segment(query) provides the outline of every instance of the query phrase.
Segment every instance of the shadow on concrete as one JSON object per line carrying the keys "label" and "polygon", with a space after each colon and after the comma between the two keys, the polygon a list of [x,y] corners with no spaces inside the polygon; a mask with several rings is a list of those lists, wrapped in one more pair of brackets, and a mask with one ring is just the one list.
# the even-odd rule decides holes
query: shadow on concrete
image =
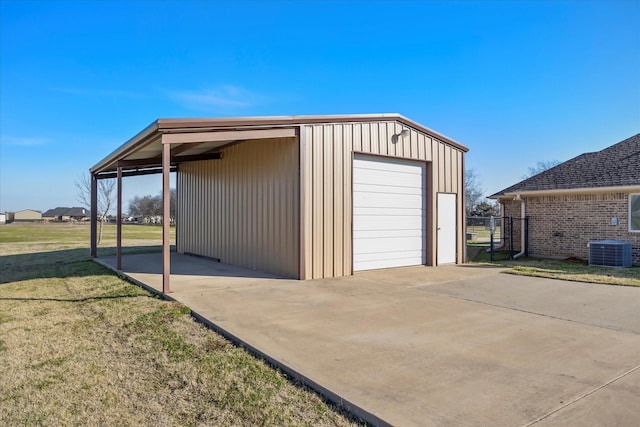
{"label": "shadow on concrete", "polygon": [[[254,270],[220,262],[214,259],[171,252],[171,275],[247,278],[280,279],[287,279],[287,277],[280,276],[256,270]],[[162,274],[162,254],[158,252],[151,253],[125,254],[122,259],[122,272],[128,274]],[[115,256],[104,257],[100,256],[98,260],[115,270],[116,261]]]}

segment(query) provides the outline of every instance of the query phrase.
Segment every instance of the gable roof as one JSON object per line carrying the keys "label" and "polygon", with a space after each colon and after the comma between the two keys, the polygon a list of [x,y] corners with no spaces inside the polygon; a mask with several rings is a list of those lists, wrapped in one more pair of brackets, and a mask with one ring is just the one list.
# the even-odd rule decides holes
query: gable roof
{"label": "gable roof", "polygon": [[137,171],[145,168],[160,167],[162,163],[162,155],[164,138],[170,139],[176,148],[171,155],[173,164],[202,158],[219,151],[224,145],[247,139],[273,137],[290,137],[296,135],[296,130],[305,125],[331,123],[380,122],[397,122],[407,127],[426,134],[464,152],[468,151],[467,147],[448,137],[396,113],[385,113],[381,114],[335,115],[285,116],[275,116],[175,119],[158,119],[92,167],[89,171],[94,175],[105,174],[101,177],[109,177],[120,167]]}
{"label": "gable roof", "polygon": [[640,186],[640,133],[598,152],[583,154],[504,189],[490,196],[491,199],[506,195],[521,193],[557,190],[568,190],[611,187]]}

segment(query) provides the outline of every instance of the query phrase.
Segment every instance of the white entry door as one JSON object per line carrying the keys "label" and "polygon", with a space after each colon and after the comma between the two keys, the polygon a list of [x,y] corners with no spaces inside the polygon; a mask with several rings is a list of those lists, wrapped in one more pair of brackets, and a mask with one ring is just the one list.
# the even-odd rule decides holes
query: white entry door
{"label": "white entry door", "polygon": [[353,168],[353,271],[425,264],[425,214],[426,210],[425,187],[425,164],[420,162],[361,155],[354,158]]}
{"label": "white entry door", "polygon": [[456,263],[456,253],[457,249],[456,240],[456,225],[457,221],[456,208],[456,194],[438,193],[437,197],[437,265]]}

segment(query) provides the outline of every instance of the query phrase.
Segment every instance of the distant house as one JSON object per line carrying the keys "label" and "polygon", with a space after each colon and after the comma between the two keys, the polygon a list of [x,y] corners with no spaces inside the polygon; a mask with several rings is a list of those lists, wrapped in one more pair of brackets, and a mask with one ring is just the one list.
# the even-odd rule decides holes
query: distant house
{"label": "distant house", "polygon": [[42,214],[40,211],[28,209],[15,212],[14,217],[14,221],[19,222],[33,222],[42,220]]}
{"label": "distant house", "polygon": [[[589,253],[588,242],[598,240],[620,240],[632,243],[632,259],[635,264],[640,264],[640,133],[598,152],[583,154],[494,194],[490,198],[499,200],[503,207],[504,215],[508,217],[528,217],[528,251],[531,256],[555,258],[567,258],[572,257],[588,259]],[[520,236],[515,236],[518,245]]]}
{"label": "distant house", "polygon": [[7,215],[4,213],[0,213],[0,224],[5,224],[7,221]]}
{"label": "distant house", "polygon": [[58,208],[48,210],[42,215],[43,219],[48,222],[53,221],[67,222],[70,221],[88,221],[90,218],[90,213],[87,209],[79,207],[56,207]]}
{"label": "distant house", "polygon": [[50,209],[43,213],[43,220],[47,222],[54,221],[61,221],[62,213],[63,213],[69,208],[67,208],[58,207],[54,209]]}

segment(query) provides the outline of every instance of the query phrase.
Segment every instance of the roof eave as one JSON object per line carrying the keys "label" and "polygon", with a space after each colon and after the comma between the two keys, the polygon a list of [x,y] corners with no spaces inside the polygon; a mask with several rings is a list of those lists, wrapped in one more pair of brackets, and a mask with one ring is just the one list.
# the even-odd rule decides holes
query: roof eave
{"label": "roof eave", "polygon": [[411,120],[397,113],[383,113],[381,114],[331,115],[266,116],[219,118],[196,118],[160,119],[156,120],[144,129],[108,155],[90,169],[91,174],[97,174],[109,170],[121,159],[152,141],[154,134],[177,132],[198,132],[207,128],[222,129],[236,127],[257,127],[300,126],[319,123],[347,123],[385,121],[396,121],[448,144],[466,153],[469,148],[449,137]]}
{"label": "roof eave", "polygon": [[408,126],[424,132],[465,152],[469,151],[469,148],[450,137],[433,130],[397,113],[377,113],[379,114],[313,115],[269,116],[219,118],[201,118],[191,119],[187,118],[171,119],[158,119],[157,123],[160,131],[168,131],[187,128],[192,129],[218,127],[222,128],[238,126],[267,126],[300,125],[322,123],[342,123],[383,121],[396,120]]}
{"label": "roof eave", "polygon": [[127,153],[136,149],[140,145],[147,142],[148,138],[153,134],[159,130],[159,120],[154,121],[144,129],[131,138],[104,158],[90,169],[90,174],[95,174],[101,172],[106,168],[117,161],[119,157],[121,157]]}
{"label": "roof eave", "polygon": [[640,192],[640,185],[626,185],[624,186],[592,187],[580,188],[557,189],[512,191],[502,193],[498,193],[490,196],[487,198],[496,200],[512,198],[518,196],[538,196],[572,194],[612,193],[620,192],[627,193],[631,193]]}

